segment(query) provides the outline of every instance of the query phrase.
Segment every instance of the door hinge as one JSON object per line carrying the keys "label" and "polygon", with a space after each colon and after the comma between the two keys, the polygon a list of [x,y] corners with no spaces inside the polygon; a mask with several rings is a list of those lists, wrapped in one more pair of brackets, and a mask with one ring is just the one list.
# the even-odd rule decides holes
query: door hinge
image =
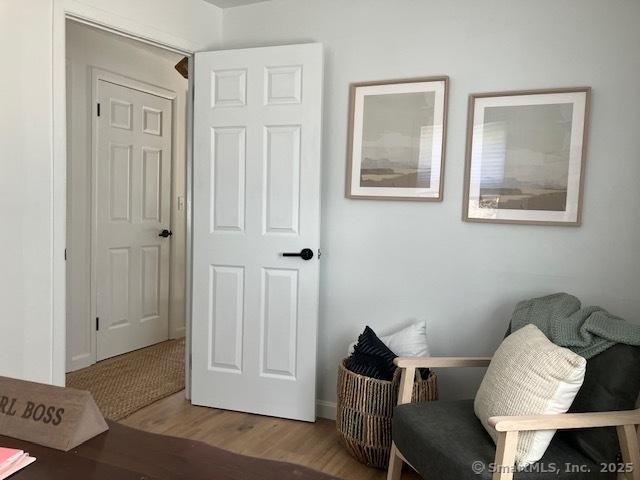
{"label": "door hinge", "polygon": [[99,103],[97,103],[97,116],[100,117],[101,115],[101,104]]}
{"label": "door hinge", "polygon": [[65,247],[64,252],[64,260],[67,261],[67,250]]}
{"label": "door hinge", "polygon": [[98,317],[96,317],[96,331],[99,331],[100,329],[100,318]]}

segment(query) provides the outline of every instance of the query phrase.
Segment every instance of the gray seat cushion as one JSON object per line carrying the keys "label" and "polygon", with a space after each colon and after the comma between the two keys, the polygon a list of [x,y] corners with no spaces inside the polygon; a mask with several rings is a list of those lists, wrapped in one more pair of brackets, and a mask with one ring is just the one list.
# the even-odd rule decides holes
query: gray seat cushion
{"label": "gray seat cushion", "polygon": [[[494,462],[496,446],[475,415],[472,400],[461,401],[441,401],[401,405],[395,408],[393,422],[393,440],[400,451],[410,464],[427,480],[492,479],[488,466]],[[615,480],[615,473],[600,473],[601,467],[556,436],[538,465],[522,472],[517,472],[514,476],[515,480],[538,480],[546,478],[575,480],[600,479]],[[566,464],[579,465],[582,470],[589,469],[589,472],[582,471],[572,472],[565,469]],[[481,462],[485,467],[481,473],[476,474],[472,467],[475,462]],[[543,466],[548,473],[534,470]],[[559,471],[548,472],[554,466]]]}

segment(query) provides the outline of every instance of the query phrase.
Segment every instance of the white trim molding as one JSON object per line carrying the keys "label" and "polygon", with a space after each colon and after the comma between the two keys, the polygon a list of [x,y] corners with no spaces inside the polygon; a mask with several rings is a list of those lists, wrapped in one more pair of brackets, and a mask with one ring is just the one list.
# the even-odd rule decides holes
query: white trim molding
{"label": "white trim molding", "polygon": [[323,418],[336,421],[337,411],[337,404],[334,402],[323,400],[318,399],[316,402],[316,417]]}

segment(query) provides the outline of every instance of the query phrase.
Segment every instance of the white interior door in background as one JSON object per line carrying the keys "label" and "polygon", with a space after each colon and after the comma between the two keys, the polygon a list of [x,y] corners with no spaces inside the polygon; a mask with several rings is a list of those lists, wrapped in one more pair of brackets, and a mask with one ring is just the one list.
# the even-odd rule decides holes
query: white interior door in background
{"label": "white interior door in background", "polygon": [[163,341],[168,339],[168,310],[170,237],[159,236],[165,228],[165,235],[170,234],[170,189],[172,150],[172,102],[168,99],[98,79],[96,88],[101,114],[97,117],[95,175],[94,274],[96,289],[96,315],[98,319],[97,346],[97,361]]}
{"label": "white interior door in background", "polygon": [[[323,59],[320,43],[237,50],[197,53],[195,57],[193,224],[192,400],[194,404],[315,422],[316,355],[319,277],[321,138]],[[286,256],[282,253],[299,253],[304,249],[314,257]]]}

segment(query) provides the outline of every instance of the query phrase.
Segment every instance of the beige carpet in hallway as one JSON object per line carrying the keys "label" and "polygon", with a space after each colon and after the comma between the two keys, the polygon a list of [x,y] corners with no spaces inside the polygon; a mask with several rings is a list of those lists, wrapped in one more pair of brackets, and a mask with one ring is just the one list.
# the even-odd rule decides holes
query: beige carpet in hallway
{"label": "beige carpet in hallway", "polygon": [[185,346],[184,338],[165,342],[99,362],[89,367],[67,374],[66,386],[90,391],[103,414],[106,418],[116,421],[122,419],[143,408],[159,400],[175,393],[185,388],[185,371],[184,366]]}

